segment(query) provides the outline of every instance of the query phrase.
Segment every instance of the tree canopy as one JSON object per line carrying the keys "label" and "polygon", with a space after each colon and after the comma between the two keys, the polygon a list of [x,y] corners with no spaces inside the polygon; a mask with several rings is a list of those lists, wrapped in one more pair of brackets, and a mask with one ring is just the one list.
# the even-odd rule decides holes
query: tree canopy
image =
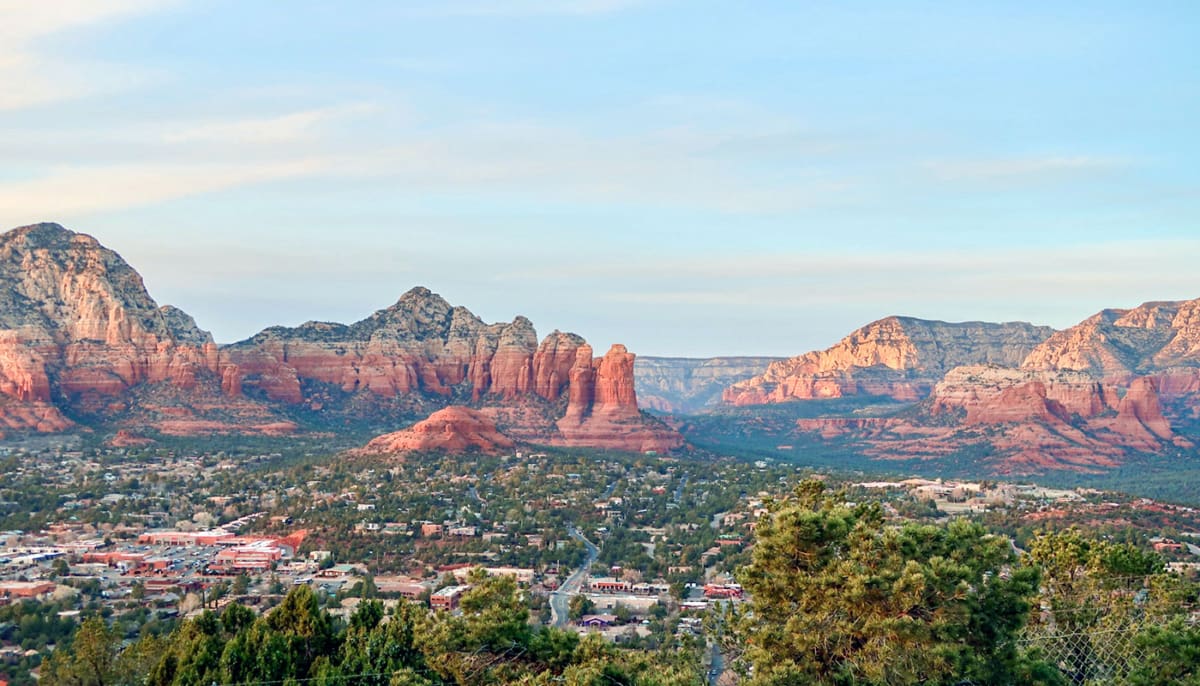
{"label": "tree canopy", "polygon": [[878,503],[848,504],[818,481],[805,481],[785,500],[773,503],[757,525],[752,561],[738,576],[752,598],[746,611],[734,617],[725,642],[732,652],[742,651],[741,660],[753,684],[956,684],[966,680],[978,684],[1057,683],[1055,671],[1021,653],[1017,641],[1039,587],[1039,570],[1019,564],[1008,540],[988,534],[981,526],[959,519],[944,525],[907,524],[896,526],[886,524]]}

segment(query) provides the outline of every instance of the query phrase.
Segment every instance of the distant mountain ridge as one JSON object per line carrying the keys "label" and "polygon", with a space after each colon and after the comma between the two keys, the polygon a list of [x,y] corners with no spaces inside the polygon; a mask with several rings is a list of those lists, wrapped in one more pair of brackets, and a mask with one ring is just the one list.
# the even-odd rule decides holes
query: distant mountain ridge
{"label": "distant mountain ridge", "polygon": [[1200,306],[1199,300],[1155,301],[1131,309],[1106,309],[1061,332],[1025,324],[949,324],[895,317],[872,322],[825,351],[815,351],[773,365],[762,375],[730,386],[723,395],[727,403],[745,405],[867,395],[885,396],[914,403],[913,410],[888,417],[829,416],[798,420],[797,431],[857,443],[865,453],[881,458],[942,459],[968,450],[982,458],[992,472],[1033,473],[1050,469],[1103,470],[1115,467],[1132,454],[1194,449],[1200,438]]}
{"label": "distant mountain ridge", "polygon": [[639,356],[635,365],[634,374],[639,400],[643,407],[661,412],[681,414],[693,413],[719,405],[723,391],[727,386],[764,372],[770,364],[784,358],[770,357],[740,356],[704,358],[684,358]]}
{"label": "distant mountain ridge", "polygon": [[93,238],[49,223],[17,228],[0,236],[0,405],[0,429],[56,433],[79,423],[182,434],[221,432],[285,432],[297,429],[296,416],[375,417],[382,423],[406,422],[452,404],[468,404],[492,417],[512,437],[532,442],[633,450],[671,450],[683,444],[677,433],[639,411],[633,380],[634,355],[618,344],[600,358],[580,336],[554,331],[539,344],[531,321],[519,316],[510,323],[488,324],[421,286],[406,292],[395,304],[353,324],[312,322],[296,327],[272,327],[232,346],[217,346],[186,312],[155,304],[136,271]]}

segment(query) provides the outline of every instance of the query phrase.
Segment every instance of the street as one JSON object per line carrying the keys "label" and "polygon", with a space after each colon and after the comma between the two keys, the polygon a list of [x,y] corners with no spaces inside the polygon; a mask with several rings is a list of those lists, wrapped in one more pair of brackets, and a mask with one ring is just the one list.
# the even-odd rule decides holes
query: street
{"label": "street", "polygon": [[583,565],[571,574],[558,590],[550,594],[550,600],[552,612],[552,625],[556,627],[562,627],[566,625],[568,618],[568,605],[571,597],[579,592],[583,577],[598,557],[599,548],[586,539],[575,527],[571,526],[568,530],[569,535],[584,544],[588,552],[588,556]]}

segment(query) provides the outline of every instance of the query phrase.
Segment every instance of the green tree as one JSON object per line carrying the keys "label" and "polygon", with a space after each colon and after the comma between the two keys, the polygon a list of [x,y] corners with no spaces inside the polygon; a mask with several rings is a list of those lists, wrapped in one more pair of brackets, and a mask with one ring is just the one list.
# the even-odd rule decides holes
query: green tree
{"label": "green tree", "polygon": [[1091,538],[1077,529],[1040,533],[1029,544],[1030,557],[1044,570],[1039,604],[1044,610],[1030,629],[1030,638],[1055,660],[1073,683],[1107,679],[1128,664],[1140,661],[1137,645],[1127,640],[1113,641],[1114,637],[1134,636],[1147,627],[1164,623],[1177,613],[1190,588],[1182,580],[1165,573],[1165,564],[1161,557],[1128,543],[1117,543]]}
{"label": "green tree", "polygon": [[50,686],[113,686],[119,682],[117,664],[121,638],[107,626],[101,617],[93,615],[84,621],[76,632],[70,651],[56,651],[43,667],[40,683]]}
{"label": "green tree", "polygon": [[250,580],[248,576],[244,574],[239,574],[235,579],[233,583],[231,593],[237,596],[245,595],[249,591]]}
{"label": "green tree", "polygon": [[959,519],[944,525],[887,525],[877,502],[850,506],[817,481],[807,481],[798,486],[792,498],[771,505],[769,515],[759,520],[751,564],[739,571],[739,578],[751,595],[748,612],[732,613],[724,645],[733,653],[745,647],[742,664],[753,667],[752,684],[954,684],[966,680],[978,684],[1057,683],[1055,671],[1026,659],[1017,648],[1016,635],[1024,625],[1040,580],[1037,569],[1018,565],[1007,540],[988,535],[982,527]]}
{"label": "green tree", "polygon": [[1135,639],[1134,644],[1142,656],[1135,664],[1128,679],[1130,686],[1200,686],[1200,626],[1188,624],[1181,617],[1164,626],[1151,626],[1142,631]]}
{"label": "green tree", "polygon": [[596,607],[594,602],[584,594],[577,594],[570,599],[568,605],[568,618],[573,621],[577,621],[586,615],[594,613]]}

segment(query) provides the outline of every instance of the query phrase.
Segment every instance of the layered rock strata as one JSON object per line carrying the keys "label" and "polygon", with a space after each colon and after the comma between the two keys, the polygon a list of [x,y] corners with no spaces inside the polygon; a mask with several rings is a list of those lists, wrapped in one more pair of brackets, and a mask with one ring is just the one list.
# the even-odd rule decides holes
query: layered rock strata
{"label": "layered rock strata", "polygon": [[944,373],[956,366],[982,364],[1016,365],[1053,332],[1050,328],[1020,322],[1000,324],[978,322],[950,323],[903,317],[889,317],[871,323],[855,331],[830,348],[772,363],[763,374],[731,385],[723,394],[723,401],[733,405],[747,405],[860,395],[886,396],[899,400],[916,400],[926,397]]}
{"label": "layered rock strata", "polygon": [[512,428],[537,442],[634,450],[668,450],[683,444],[679,435],[638,411],[633,378],[633,355],[616,345],[609,355],[592,360],[591,349],[580,336],[555,331],[539,343],[531,321],[519,316],[510,323],[487,324],[463,307],[454,307],[426,288],[413,288],[394,305],[351,325],[313,321],[295,328],[272,327],[245,341],[221,348],[185,312],[153,301],[139,276],[121,257],[89,237],[51,223],[18,228],[0,236],[0,431],[53,432],[67,430],[77,422],[179,434],[235,432],[276,434],[298,429],[294,417],[374,418],[378,422],[396,421],[454,403],[502,409],[519,422]]}

